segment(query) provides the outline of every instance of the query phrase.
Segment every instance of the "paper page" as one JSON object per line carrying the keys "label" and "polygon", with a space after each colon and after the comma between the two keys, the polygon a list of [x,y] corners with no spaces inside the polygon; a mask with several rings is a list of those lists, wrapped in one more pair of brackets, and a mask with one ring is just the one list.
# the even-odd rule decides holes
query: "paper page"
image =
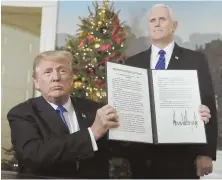
{"label": "paper page", "polygon": [[111,129],[109,132],[109,139],[126,141],[145,142],[153,143],[152,129],[150,109],[149,93],[148,84],[147,70],[141,68],[137,68],[115,63],[107,62],[107,89],[108,103],[115,108],[118,112],[120,122],[120,126],[115,129]]}
{"label": "paper page", "polygon": [[200,119],[199,110],[199,106],[201,103],[198,82],[197,71],[193,70],[162,70],[164,71],[152,70],[153,77],[154,93],[155,106],[156,114],[156,119],[158,138],[158,143],[204,143],[206,142],[204,122]]}

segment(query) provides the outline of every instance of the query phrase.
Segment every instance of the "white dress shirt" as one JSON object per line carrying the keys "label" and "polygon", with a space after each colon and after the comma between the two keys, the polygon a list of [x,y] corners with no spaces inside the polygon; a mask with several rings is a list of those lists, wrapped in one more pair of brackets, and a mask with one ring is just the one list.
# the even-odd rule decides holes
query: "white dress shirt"
{"label": "white dress shirt", "polygon": [[155,69],[155,67],[159,59],[159,56],[161,55],[158,54],[160,50],[164,50],[166,52],[165,57],[165,68],[166,70],[168,66],[172,55],[175,44],[174,41],[171,43],[163,49],[160,49],[154,45],[151,46],[151,59],[150,63],[151,63],[150,65],[151,69]]}
{"label": "white dress shirt", "polygon": [[[67,104],[66,102],[63,106],[67,111],[63,113],[64,116],[70,132],[70,134],[74,133],[80,130],[78,122],[75,111],[72,104],[71,100],[69,97]],[[98,149],[96,141],[94,136],[91,130],[91,128],[88,128],[92,143],[93,149],[95,151],[99,150]],[[57,108],[59,106],[52,103],[48,102],[56,111]],[[62,122],[62,119],[61,120]]]}

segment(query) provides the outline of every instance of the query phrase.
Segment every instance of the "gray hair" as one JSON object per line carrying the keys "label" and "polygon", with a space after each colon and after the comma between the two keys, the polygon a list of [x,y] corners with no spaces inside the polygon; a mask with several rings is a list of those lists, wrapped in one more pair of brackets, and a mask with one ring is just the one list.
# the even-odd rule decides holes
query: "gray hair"
{"label": "gray hair", "polygon": [[34,58],[33,67],[33,72],[32,77],[35,78],[36,78],[36,76],[37,68],[40,62],[44,60],[56,60],[67,59],[69,62],[69,67],[71,72],[72,70],[72,61],[73,57],[71,53],[67,51],[59,51],[53,50],[55,51],[45,51],[37,55],[35,59]]}
{"label": "gray hair", "polygon": [[148,13],[148,17],[149,16],[152,9],[156,7],[163,7],[168,9],[171,19],[174,21],[176,20],[175,16],[173,12],[172,7],[171,9],[168,5],[164,4],[157,4],[153,6],[152,7]]}

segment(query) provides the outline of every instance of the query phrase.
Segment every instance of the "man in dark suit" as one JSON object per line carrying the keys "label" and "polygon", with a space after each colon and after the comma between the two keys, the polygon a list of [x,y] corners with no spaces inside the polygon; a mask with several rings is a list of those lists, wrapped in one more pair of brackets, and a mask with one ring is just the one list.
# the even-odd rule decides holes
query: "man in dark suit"
{"label": "man in dark suit", "polygon": [[117,119],[117,115],[115,109],[108,105],[102,106],[92,101],[74,98],[70,97],[70,93],[72,89],[73,80],[72,67],[72,56],[69,52],[61,51],[47,51],[38,55],[34,61],[33,72],[33,78],[36,89],[41,92],[42,97],[32,98],[12,108],[7,115],[11,130],[11,139],[19,164],[21,174],[27,173],[35,175],[35,178],[45,177],[74,178],[109,178],[108,161],[108,152],[106,138],[106,133],[108,129],[118,127],[119,123]]}
{"label": "man in dark suit", "polygon": [[[189,178],[194,179],[208,174],[212,172],[212,160],[216,160],[217,138],[217,122],[215,101],[213,87],[206,57],[201,53],[180,47],[173,41],[173,35],[177,27],[177,23],[174,19],[172,10],[166,5],[161,4],[159,5],[155,5],[150,11],[148,19],[148,26],[149,38],[151,39],[152,45],[149,49],[133,56],[127,59],[125,63],[132,66],[150,69],[170,69],[193,70],[197,70],[198,74],[202,105],[200,107],[200,112],[203,120],[210,120],[209,123],[205,124],[207,140],[207,144],[201,145],[150,145],[136,144],[132,145],[128,148],[132,153],[129,155],[132,168],[133,178],[160,178],[158,179],[166,178],[187,179]],[[211,118],[209,114],[209,109],[210,109]]]}

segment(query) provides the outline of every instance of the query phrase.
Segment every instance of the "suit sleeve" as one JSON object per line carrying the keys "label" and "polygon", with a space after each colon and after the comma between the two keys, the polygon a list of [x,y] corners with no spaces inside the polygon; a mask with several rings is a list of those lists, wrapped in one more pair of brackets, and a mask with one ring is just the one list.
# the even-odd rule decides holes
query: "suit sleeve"
{"label": "suit sleeve", "polygon": [[10,110],[7,116],[11,130],[11,135],[12,143],[16,153],[17,158],[19,162],[30,168],[37,168],[51,166],[53,165],[71,162],[93,156],[94,153],[90,136],[88,129],[84,129],[75,133],[61,137],[53,135],[53,136],[49,135],[47,139],[41,134],[46,132],[40,132],[39,128],[32,113],[26,113],[31,111],[32,112],[28,103],[26,104],[24,103]]}
{"label": "suit sleeve", "polygon": [[207,139],[207,144],[202,146],[201,147],[198,152],[199,155],[203,155],[207,156],[212,157],[213,160],[216,160],[217,142],[218,131],[217,118],[217,113],[215,100],[215,96],[211,77],[209,68],[208,67],[208,63],[206,57],[202,54],[200,65],[198,71],[200,88],[201,98],[202,104],[207,106],[210,110],[211,116],[209,123],[208,122],[205,126]]}

